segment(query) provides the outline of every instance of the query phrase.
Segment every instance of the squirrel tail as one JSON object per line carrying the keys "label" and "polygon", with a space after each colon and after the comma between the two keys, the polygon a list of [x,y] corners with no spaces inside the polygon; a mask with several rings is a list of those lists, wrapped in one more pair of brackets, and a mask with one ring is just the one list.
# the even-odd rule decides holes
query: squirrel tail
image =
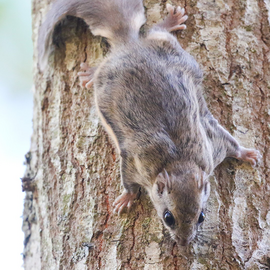
{"label": "squirrel tail", "polygon": [[45,20],[40,28],[38,39],[39,67],[43,70],[47,63],[49,55],[51,54],[54,48],[52,44],[53,33],[56,25],[64,18],[69,15],[81,18],[88,24],[93,35],[99,35],[108,39],[108,41],[112,47],[128,42],[138,38],[140,28],[145,22],[144,8],[143,5],[142,0],[56,0],[47,14]]}

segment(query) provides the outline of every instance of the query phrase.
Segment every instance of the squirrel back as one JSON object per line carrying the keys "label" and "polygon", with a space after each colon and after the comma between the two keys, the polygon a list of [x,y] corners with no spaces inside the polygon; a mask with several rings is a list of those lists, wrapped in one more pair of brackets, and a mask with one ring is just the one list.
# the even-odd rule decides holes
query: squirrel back
{"label": "squirrel back", "polygon": [[52,53],[54,48],[52,42],[53,34],[55,26],[63,19],[67,16],[74,16],[83,19],[88,24],[93,35],[99,35],[108,39],[108,41],[112,47],[131,41],[138,38],[140,29],[145,21],[144,8],[141,0],[56,0],[47,14],[45,19],[39,31],[38,43],[39,63],[39,67],[43,70],[46,66],[49,55]]}

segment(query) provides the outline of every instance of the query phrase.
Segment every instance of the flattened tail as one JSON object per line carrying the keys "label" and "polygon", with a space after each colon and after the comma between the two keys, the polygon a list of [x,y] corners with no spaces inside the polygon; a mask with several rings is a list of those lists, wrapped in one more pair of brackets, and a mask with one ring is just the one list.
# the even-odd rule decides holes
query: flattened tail
{"label": "flattened tail", "polygon": [[43,71],[47,65],[49,56],[53,52],[54,48],[52,45],[52,39],[54,28],[48,28],[47,26],[48,22],[45,21],[41,27],[39,31],[38,40],[38,45],[37,43],[38,49],[38,66],[41,71]]}
{"label": "flattened tail", "polygon": [[54,51],[53,40],[53,35],[55,27],[59,23],[68,15],[74,16],[75,7],[74,4],[74,0],[70,1],[60,0],[56,0],[52,5],[50,11],[46,15],[45,19],[41,26],[39,30],[37,48],[38,46],[38,65],[41,70],[44,70],[48,62],[49,55]]}
{"label": "flattened tail", "polygon": [[53,38],[54,29],[59,22],[68,15],[78,17],[84,20],[88,24],[93,35],[98,35],[107,38],[111,46],[115,47],[123,43],[129,42],[138,38],[140,28],[145,22],[144,8],[143,5],[142,0],[68,0],[70,1],[62,0],[56,0],[47,14],[45,19],[39,30],[38,43],[38,64],[40,69],[42,70],[46,67],[50,54],[54,51]]}
{"label": "flattened tail", "polygon": [[54,47],[52,43],[54,27],[52,28],[47,28],[47,27],[44,23],[40,29],[38,39],[38,66],[41,71],[43,71],[47,65],[48,63],[48,59],[54,50]]}

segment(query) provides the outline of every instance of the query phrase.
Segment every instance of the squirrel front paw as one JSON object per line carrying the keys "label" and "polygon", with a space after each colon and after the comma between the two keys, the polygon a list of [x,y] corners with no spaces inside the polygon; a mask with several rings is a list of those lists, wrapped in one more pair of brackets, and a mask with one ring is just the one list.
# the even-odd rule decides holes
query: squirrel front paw
{"label": "squirrel front paw", "polygon": [[94,78],[94,74],[97,68],[95,67],[89,67],[87,63],[81,63],[81,65],[80,66],[82,71],[80,72],[78,72],[78,74],[81,86],[84,87],[86,87],[88,90],[93,84]]}
{"label": "squirrel front paw", "polygon": [[126,191],[124,191],[121,195],[117,197],[113,204],[114,208],[114,212],[119,214],[120,215],[125,207],[127,207],[129,209],[132,205],[137,196],[137,194],[135,193],[130,193]]}
{"label": "squirrel front paw", "polygon": [[164,28],[168,31],[170,32],[180,30],[186,29],[186,25],[184,24],[183,24],[188,18],[188,16],[183,14],[185,14],[185,9],[180,7],[180,6],[175,7],[167,3],[166,8],[169,13],[162,23],[159,24],[160,27]]}
{"label": "squirrel front paw", "polygon": [[261,159],[261,155],[259,151],[255,149],[249,149],[242,147],[240,147],[240,149],[238,153],[236,158],[243,161],[248,162],[253,166],[255,166]]}

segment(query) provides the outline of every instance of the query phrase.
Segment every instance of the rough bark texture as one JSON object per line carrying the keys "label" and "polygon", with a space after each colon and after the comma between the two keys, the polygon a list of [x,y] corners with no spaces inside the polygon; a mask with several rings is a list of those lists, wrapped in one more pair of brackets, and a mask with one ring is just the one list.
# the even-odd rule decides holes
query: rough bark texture
{"label": "rough bark texture", "polygon": [[[106,42],[100,38],[91,35],[86,25],[80,19],[70,18],[57,29],[57,47],[54,55],[50,60],[51,68],[43,75],[38,72],[36,66],[36,50],[34,57],[34,74],[35,86],[32,145],[26,159],[27,170],[22,182],[26,193],[23,223],[25,239],[24,261],[26,270],[51,269],[236,269],[270,269],[270,82],[270,4],[268,0],[212,0],[182,0],[175,3],[185,7],[189,18],[187,22],[188,29],[178,34],[179,41],[185,49],[193,55],[204,71],[205,97],[214,116],[246,147],[255,147],[261,151],[263,158],[259,167],[253,168],[246,164],[231,159],[222,163],[211,178],[211,196],[208,203],[206,220],[196,241],[186,248],[179,248],[167,235],[147,195],[143,191],[140,201],[132,207],[131,212],[120,217],[113,214],[112,203],[121,191],[119,171],[119,158],[110,140],[100,124],[95,112],[92,90],[81,89],[76,75],[80,63],[86,59],[91,65],[104,57],[108,50]],[[143,30],[148,29],[153,23],[164,17],[166,0],[145,0],[148,23]],[[35,49],[38,28],[48,9],[49,1],[33,0],[33,37]]]}

